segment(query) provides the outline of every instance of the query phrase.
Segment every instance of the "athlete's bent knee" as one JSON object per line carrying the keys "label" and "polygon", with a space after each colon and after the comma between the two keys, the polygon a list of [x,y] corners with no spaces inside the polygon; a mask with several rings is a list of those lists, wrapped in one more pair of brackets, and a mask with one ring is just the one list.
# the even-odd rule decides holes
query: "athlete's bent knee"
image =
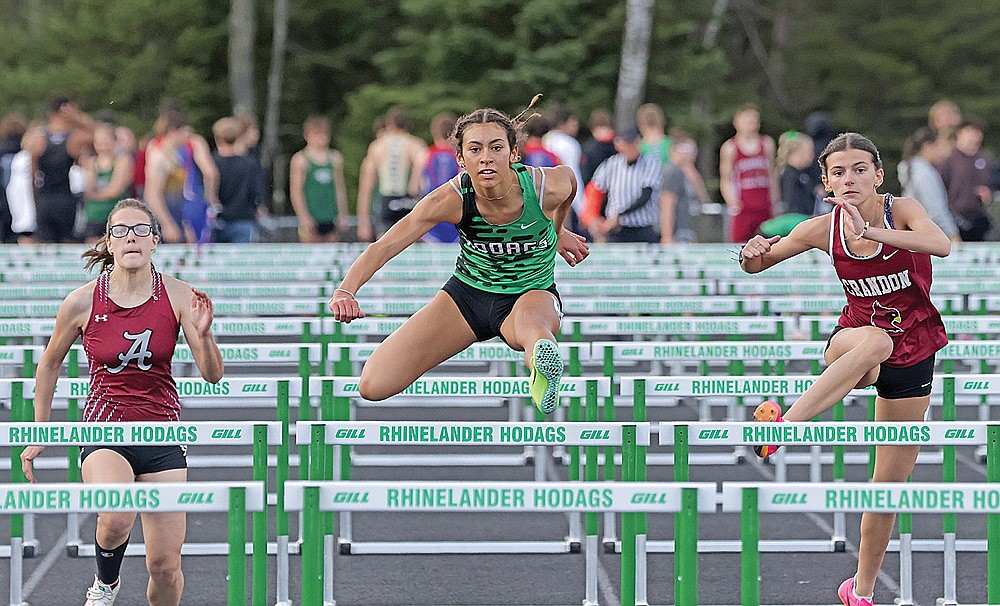
{"label": "athlete's bent knee", "polygon": [[863,340],[857,345],[856,350],[861,352],[874,366],[880,364],[886,360],[892,355],[893,349],[893,340],[886,334],[877,328],[873,330],[868,331]]}
{"label": "athlete's bent knee", "polygon": [[364,399],[370,401],[379,401],[387,399],[396,393],[389,388],[383,383],[375,379],[367,377],[363,373],[360,379],[358,388],[360,396]]}

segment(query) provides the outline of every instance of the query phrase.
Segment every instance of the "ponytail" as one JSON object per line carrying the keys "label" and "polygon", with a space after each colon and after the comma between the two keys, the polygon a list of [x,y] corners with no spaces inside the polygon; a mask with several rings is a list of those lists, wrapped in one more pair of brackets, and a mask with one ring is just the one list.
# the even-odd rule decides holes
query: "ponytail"
{"label": "ponytail", "polygon": [[92,271],[95,266],[100,266],[100,272],[110,271],[114,264],[114,257],[108,249],[107,240],[107,233],[105,236],[95,244],[92,248],[88,249],[81,254],[81,258],[85,259],[84,267],[88,271]]}

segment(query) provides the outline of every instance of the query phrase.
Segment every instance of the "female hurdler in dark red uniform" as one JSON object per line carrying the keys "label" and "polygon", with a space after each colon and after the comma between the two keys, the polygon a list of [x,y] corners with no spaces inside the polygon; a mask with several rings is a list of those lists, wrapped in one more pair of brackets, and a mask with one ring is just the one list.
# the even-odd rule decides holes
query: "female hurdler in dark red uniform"
{"label": "female hurdler in dark red uniform", "polygon": [[[159,232],[150,210],[138,199],[124,199],[111,211],[105,238],[83,255],[89,268],[98,266],[104,271],[98,278],[69,294],[59,309],[52,335],[36,369],[35,421],[48,422],[56,383],[64,357],[76,339],[81,335],[90,367],[90,386],[83,421],[98,422],[148,421],[179,421],[180,406],[170,364],[181,327],[203,378],[214,383],[223,377],[223,361],[211,331],[214,307],[207,295],[172,277],[159,274],[150,261],[159,240]],[[181,482],[186,480],[186,454],[180,445],[166,446],[89,446],[82,449],[82,474],[84,483]],[[146,594],[151,605],[178,605],[184,587],[180,562],[187,521],[183,512],[142,513],[146,561],[150,576]],[[88,589],[85,606],[110,606],[120,590],[119,573],[135,513],[100,513],[96,531],[97,573],[93,586]],[[30,445],[21,454],[23,470],[30,481],[35,482],[32,463],[44,447]]]}
{"label": "female hurdler in dark red uniform", "polygon": [[[880,155],[870,140],[854,132],[837,136],[820,155],[823,184],[832,195],[824,200],[835,206],[833,212],[800,223],[786,238],[756,236],[741,249],[741,268],[754,274],[813,247],[827,251],[845,291],[848,302],[829,341],[825,356],[828,366],[808,390],[784,414],[774,402],[762,403],[753,414],[756,421],[808,421],[834,405],[854,388],[874,385],[877,391],[875,416],[878,421],[922,421],[929,405],[935,353],[948,342],[942,321],[929,296],[932,269],[930,255],[944,257],[950,253],[951,241],[927,215],[919,201],[876,192],[884,177]],[[838,593],[845,606],[871,606],[874,586],[895,521],[895,514],[866,513],[862,516],[860,553],[856,575],[842,583]],[[912,471],[919,446],[877,446],[873,482],[904,482]],[[778,449],[774,446],[756,446],[756,453],[763,458]]]}

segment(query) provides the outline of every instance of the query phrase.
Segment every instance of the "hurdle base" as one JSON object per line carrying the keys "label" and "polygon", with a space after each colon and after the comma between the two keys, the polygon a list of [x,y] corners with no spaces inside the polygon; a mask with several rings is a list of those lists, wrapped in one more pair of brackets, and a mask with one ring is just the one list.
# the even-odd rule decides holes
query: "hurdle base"
{"label": "hurdle base", "polygon": [[[182,555],[228,555],[228,543],[219,543],[207,542],[205,543],[185,543],[182,547]],[[95,557],[95,544],[79,544],[77,545],[66,545],[67,556],[79,558],[84,557]],[[125,556],[145,556],[145,544],[129,544],[126,549]],[[267,555],[278,555],[277,543],[270,542],[267,545]],[[289,555],[300,555],[300,547],[290,542],[288,549]],[[248,542],[245,546],[245,555],[253,555],[252,543]]]}
{"label": "hurdle base", "polygon": [[345,544],[341,543],[339,552],[343,555],[354,555],[445,554],[538,554],[571,553],[570,547],[566,541],[501,541],[479,542],[463,541],[443,542],[421,541],[379,541],[363,542],[356,541],[346,544],[347,549],[345,553]]}
{"label": "hurdle base", "polygon": [[[23,543],[21,551],[22,555],[22,558],[34,558],[38,552],[38,541],[37,540],[26,543]],[[10,545],[0,545],[0,559],[10,559],[12,554]]]}
{"label": "hurdle base", "polygon": [[605,541],[601,544],[603,544],[603,549],[605,554],[614,554],[619,552],[617,548],[618,544],[616,541]]}
{"label": "hurdle base", "polygon": [[533,463],[532,457],[521,454],[467,454],[443,457],[439,454],[430,455],[420,454],[391,455],[387,454],[361,454],[353,453],[352,458],[352,464],[359,466],[372,467],[390,467],[413,466],[419,467],[452,466],[521,466]]}
{"label": "hurdle base", "polygon": [[582,545],[580,541],[569,541],[568,543],[569,553],[582,553]]}
{"label": "hurdle base", "polygon": [[[784,540],[761,540],[759,544],[759,552],[823,552],[846,551],[846,541],[825,539],[788,539]],[[740,553],[742,548],[740,540],[715,540],[707,539],[698,541],[698,553]],[[943,539],[914,539],[911,544],[913,552],[942,553],[944,543]],[[957,539],[956,544],[956,552],[987,552],[985,539]],[[674,541],[670,540],[647,541],[647,553],[674,553]],[[605,553],[620,553],[620,541],[613,544],[605,543]],[[899,539],[891,539],[887,547],[887,552],[899,552]],[[613,551],[607,551],[610,544]]]}
{"label": "hurdle base", "polygon": [[[791,539],[789,540],[761,540],[759,544],[759,552],[780,552],[833,552],[833,546],[829,539]],[[698,540],[698,553],[739,553],[743,550],[740,540]],[[674,540],[660,540],[658,541],[648,541],[646,545],[646,553],[674,553]],[[620,553],[620,542],[615,546]]]}

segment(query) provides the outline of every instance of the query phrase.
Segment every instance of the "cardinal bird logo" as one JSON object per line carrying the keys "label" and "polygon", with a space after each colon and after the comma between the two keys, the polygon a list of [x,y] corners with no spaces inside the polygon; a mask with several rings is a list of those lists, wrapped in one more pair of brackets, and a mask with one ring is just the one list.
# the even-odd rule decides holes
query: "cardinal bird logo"
{"label": "cardinal bird logo", "polygon": [[900,327],[902,318],[898,309],[890,307],[883,306],[877,300],[873,302],[873,312],[871,318],[871,324],[876,327],[880,328],[889,333],[901,333],[905,331]]}

